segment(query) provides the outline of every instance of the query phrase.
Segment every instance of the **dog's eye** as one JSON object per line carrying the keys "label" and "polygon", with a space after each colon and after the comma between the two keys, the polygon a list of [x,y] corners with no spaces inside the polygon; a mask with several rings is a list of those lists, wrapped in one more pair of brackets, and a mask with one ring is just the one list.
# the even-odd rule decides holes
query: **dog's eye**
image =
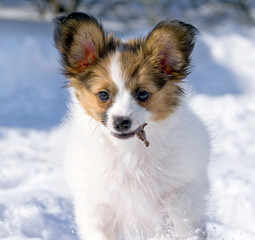
{"label": "dog's eye", "polygon": [[136,94],[136,99],[141,102],[144,102],[148,100],[146,99],[148,99],[150,95],[147,91],[143,90],[138,90]]}
{"label": "dog's eye", "polygon": [[105,101],[109,100],[110,97],[108,92],[104,91],[100,91],[98,94],[98,98],[103,102],[107,102]]}

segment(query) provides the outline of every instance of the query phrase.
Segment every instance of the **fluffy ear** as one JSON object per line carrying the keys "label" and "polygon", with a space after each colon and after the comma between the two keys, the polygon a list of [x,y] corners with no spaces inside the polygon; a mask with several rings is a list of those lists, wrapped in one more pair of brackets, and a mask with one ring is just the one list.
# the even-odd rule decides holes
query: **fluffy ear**
{"label": "fluffy ear", "polygon": [[102,27],[96,20],[96,19],[84,13],[75,12],[63,17],[58,17],[54,19],[55,26],[54,37],[55,46],[59,51],[61,55],[62,60],[62,64],[64,68],[64,73],[68,76],[73,76],[78,73],[84,72],[88,66],[93,64],[101,57],[105,44],[105,34]]}
{"label": "fluffy ear", "polygon": [[145,39],[145,51],[151,55],[156,58],[158,65],[160,69],[163,74],[171,79],[177,80],[181,80],[189,74],[189,70],[190,56],[194,46],[195,41],[195,37],[198,32],[196,28],[191,25],[175,20],[171,21],[167,20],[161,22],[149,33]]}

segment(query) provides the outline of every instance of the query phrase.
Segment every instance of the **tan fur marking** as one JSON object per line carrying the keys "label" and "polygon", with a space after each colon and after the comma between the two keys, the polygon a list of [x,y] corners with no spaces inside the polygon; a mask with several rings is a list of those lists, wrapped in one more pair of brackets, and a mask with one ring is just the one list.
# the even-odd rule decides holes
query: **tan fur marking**
{"label": "tan fur marking", "polygon": [[100,101],[97,96],[86,89],[84,88],[85,89],[80,89],[79,92],[77,90],[76,95],[77,97],[82,106],[88,114],[99,122],[102,122],[103,120],[103,114],[105,113],[111,102],[112,101],[102,102]]}
{"label": "tan fur marking", "polygon": [[[163,120],[171,114],[178,105],[179,103],[180,88],[175,85],[175,81],[168,78],[157,68],[158,64],[158,59],[153,55],[145,59],[142,50],[135,52],[129,51],[123,51],[120,56],[122,69],[123,74],[126,81],[126,86],[134,96],[137,89],[147,90],[150,94],[149,98],[145,103],[138,102],[141,106],[145,108],[152,113],[153,117],[151,118],[155,121]],[[158,82],[165,81],[165,84],[161,89]]]}
{"label": "tan fur marking", "polygon": [[[92,77],[91,79],[85,78],[84,76],[84,80],[81,75],[79,80],[75,78],[70,78],[70,84],[76,91],[76,95],[78,99],[82,106],[89,115],[97,120],[97,121],[102,122],[103,120],[103,116],[109,107],[114,101],[114,98],[117,92],[117,89],[115,84],[110,77],[107,69],[110,63],[109,61],[110,57],[108,56],[107,58],[103,59],[95,66],[91,67]],[[100,101],[97,94],[101,91],[106,91],[110,94],[110,99],[105,102]],[[88,89],[84,86],[91,81],[91,87]]]}
{"label": "tan fur marking", "polygon": [[169,82],[162,88],[162,89],[152,94],[149,98],[145,103],[139,103],[143,106],[150,111],[153,115],[152,119],[155,121],[163,120],[169,116],[179,104],[179,90],[177,86]]}

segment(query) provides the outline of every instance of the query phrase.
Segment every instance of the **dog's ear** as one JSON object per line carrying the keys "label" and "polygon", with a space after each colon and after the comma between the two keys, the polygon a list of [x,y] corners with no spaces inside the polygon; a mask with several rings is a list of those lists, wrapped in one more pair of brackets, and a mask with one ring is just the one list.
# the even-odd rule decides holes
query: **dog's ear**
{"label": "dog's ear", "polygon": [[63,17],[58,17],[54,19],[55,26],[54,37],[55,46],[59,51],[61,55],[62,63],[64,69],[64,73],[68,76],[73,76],[78,73],[84,72],[89,65],[95,64],[97,60],[101,57],[105,44],[105,34],[103,29],[101,25],[97,22],[95,18],[84,13],[75,12]]}
{"label": "dog's ear", "polygon": [[146,53],[155,57],[161,72],[171,79],[177,80],[181,80],[186,77],[189,73],[190,56],[194,46],[195,41],[195,37],[199,31],[193,26],[176,20],[171,21],[167,20],[161,22],[157,24],[153,30],[146,36],[144,44]]}

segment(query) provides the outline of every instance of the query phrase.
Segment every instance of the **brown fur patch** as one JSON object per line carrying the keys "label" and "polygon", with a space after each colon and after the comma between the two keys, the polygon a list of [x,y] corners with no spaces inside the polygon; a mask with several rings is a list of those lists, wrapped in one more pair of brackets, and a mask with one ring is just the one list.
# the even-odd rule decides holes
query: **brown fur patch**
{"label": "brown fur patch", "polygon": [[[110,105],[113,103],[115,95],[117,91],[116,87],[108,74],[109,62],[109,55],[115,50],[119,43],[119,42],[112,34],[106,35],[101,25],[97,22],[95,18],[84,13],[72,13],[66,16],[59,17],[54,20],[55,24],[54,41],[57,48],[61,54],[62,62],[64,69],[64,73],[69,80],[68,87],[73,87],[76,91],[76,95],[79,101],[88,114],[100,122],[104,122],[106,117],[105,114]],[[108,92],[111,95],[109,101],[103,102],[99,100],[98,93],[103,90]]]}
{"label": "brown fur patch", "polygon": [[[108,70],[110,62],[109,63],[110,56],[103,59],[96,65],[89,68],[88,71],[81,74],[77,77],[70,80],[70,84],[76,91],[76,95],[79,101],[83,107],[90,116],[94,118],[98,121],[104,123],[105,119],[105,114],[108,108],[113,104],[115,96],[117,92],[116,86],[110,77]],[[110,96],[109,100],[105,102],[100,101],[97,94],[101,91],[107,91]]]}
{"label": "brown fur patch", "polygon": [[166,20],[161,22],[143,39],[137,39],[131,40],[124,44],[120,57],[122,69],[127,88],[135,95],[138,89],[145,90],[150,93],[150,96],[146,102],[139,102],[139,104],[149,110],[153,115],[153,120],[162,120],[172,113],[179,103],[179,96],[183,93],[182,89],[175,84],[179,82],[189,74],[189,69],[190,55],[194,46],[194,38],[197,31],[193,26],[177,21],[170,21]]}
{"label": "brown fur patch", "polygon": [[151,56],[146,58],[142,50],[138,48],[136,52],[127,50],[121,52],[120,57],[122,70],[124,77],[126,81],[126,87],[130,90],[134,97],[138,89],[145,90],[150,93],[150,96],[146,102],[138,102],[141,106],[145,108],[152,113],[154,121],[161,120],[165,119],[169,114],[173,112],[178,105],[179,101],[179,97],[182,92],[180,88],[173,81],[169,81],[168,78],[161,71],[158,67],[158,59]]}
{"label": "brown fur patch", "polygon": [[169,116],[175,109],[179,104],[179,97],[181,93],[181,89],[177,86],[171,83],[172,82],[167,82],[167,83],[163,88],[156,92],[152,94],[151,95],[148,100],[144,103],[140,103],[141,105],[151,112],[153,116],[152,119],[153,121],[163,120]]}

